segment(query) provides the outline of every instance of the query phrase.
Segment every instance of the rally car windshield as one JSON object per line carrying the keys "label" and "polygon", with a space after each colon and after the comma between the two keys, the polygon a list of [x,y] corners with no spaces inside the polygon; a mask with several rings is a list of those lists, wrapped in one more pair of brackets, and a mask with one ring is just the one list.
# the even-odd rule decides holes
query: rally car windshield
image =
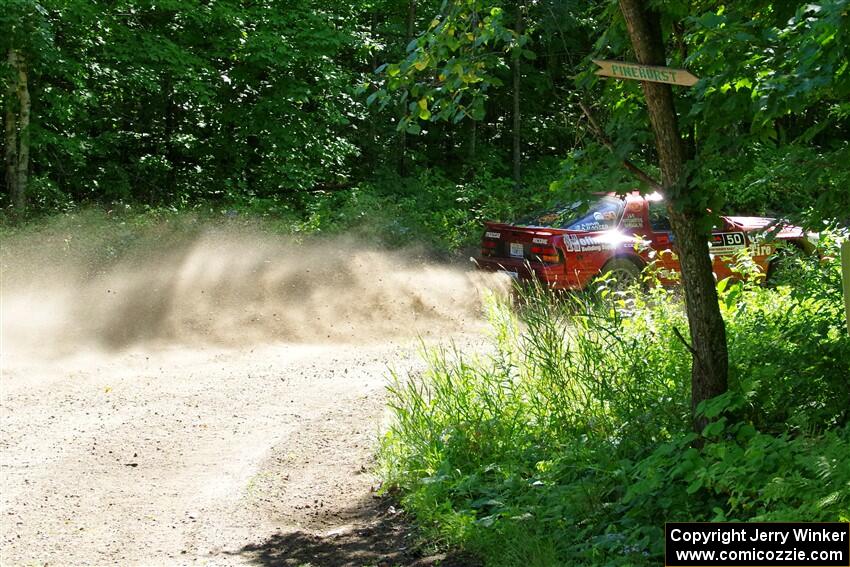
{"label": "rally car windshield", "polygon": [[[556,228],[578,231],[599,231],[615,228],[623,208],[623,201],[615,197],[605,197],[591,204],[586,210],[581,202],[576,202],[568,206],[561,206],[540,214],[521,220],[517,224],[524,226],[534,226]],[[580,213],[585,210],[584,214]]]}

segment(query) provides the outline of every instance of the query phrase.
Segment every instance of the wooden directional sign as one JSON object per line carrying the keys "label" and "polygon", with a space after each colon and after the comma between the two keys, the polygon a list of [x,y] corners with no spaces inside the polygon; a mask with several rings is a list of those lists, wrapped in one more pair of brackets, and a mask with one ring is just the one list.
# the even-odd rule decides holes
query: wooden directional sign
{"label": "wooden directional sign", "polygon": [[624,62],[605,60],[594,60],[592,61],[601,68],[596,71],[596,75],[625,79],[665,83],[686,86],[693,86],[699,79],[684,69],[675,69]]}

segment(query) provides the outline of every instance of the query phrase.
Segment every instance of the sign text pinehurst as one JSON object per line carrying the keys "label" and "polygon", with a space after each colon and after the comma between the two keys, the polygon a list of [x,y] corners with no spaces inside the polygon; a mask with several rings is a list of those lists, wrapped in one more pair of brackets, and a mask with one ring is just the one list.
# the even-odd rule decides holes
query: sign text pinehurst
{"label": "sign text pinehurst", "polygon": [[605,60],[594,60],[592,61],[601,68],[596,71],[597,75],[616,78],[673,84],[684,86],[693,86],[699,79],[685,70],[615,61]]}

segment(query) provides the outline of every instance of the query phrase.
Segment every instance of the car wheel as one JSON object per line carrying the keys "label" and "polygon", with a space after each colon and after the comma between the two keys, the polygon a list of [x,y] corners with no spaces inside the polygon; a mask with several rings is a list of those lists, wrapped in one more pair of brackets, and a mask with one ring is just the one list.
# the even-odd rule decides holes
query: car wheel
{"label": "car wheel", "polygon": [[639,281],[641,269],[635,262],[627,258],[620,257],[609,260],[602,269],[602,277],[606,281],[609,288],[615,291],[625,291]]}

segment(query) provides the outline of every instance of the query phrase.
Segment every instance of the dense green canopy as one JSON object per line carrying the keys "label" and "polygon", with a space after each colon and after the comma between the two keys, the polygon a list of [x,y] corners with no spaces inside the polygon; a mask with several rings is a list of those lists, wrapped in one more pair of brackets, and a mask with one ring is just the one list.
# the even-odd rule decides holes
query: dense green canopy
{"label": "dense green canopy", "polygon": [[[401,184],[396,174],[420,179],[425,171],[436,172],[447,191],[473,174],[509,179],[515,142],[521,156],[519,208],[538,202],[550,181],[554,190],[633,187],[637,182],[620,165],[625,157],[653,174],[653,146],[638,82],[596,78],[591,58],[634,60],[616,2],[542,2],[375,0],[370,2],[146,0],[97,1],[69,0],[5,0],[0,16],[3,54],[18,52],[26,64],[31,99],[29,205],[41,209],[83,202],[138,202],[174,206],[211,200],[232,203],[267,197],[304,211],[317,191],[346,190],[367,182],[385,186],[385,196]],[[680,118],[698,152],[692,178],[705,189],[705,205],[750,212],[796,213],[814,206],[829,217],[850,211],[848,184],[850,72],[848,68],[848,8],[846,0],[793,4],[757,0],[732,3],[659,3],[671,66],[686,67],[702,79],[693,89],[677,88]],[[6,123],[19,110],[13,92],[15,75],[4,55],[2,92]],[[613,155],[593,136],[579,102],[589,106],[614,147]]]}

